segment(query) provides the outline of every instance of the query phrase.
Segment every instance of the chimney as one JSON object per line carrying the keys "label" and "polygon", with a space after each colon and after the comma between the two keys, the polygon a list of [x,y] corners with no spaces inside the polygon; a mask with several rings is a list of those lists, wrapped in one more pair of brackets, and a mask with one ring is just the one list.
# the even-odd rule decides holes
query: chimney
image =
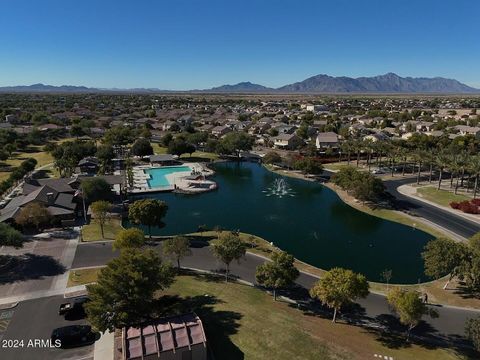
{"label": "chimney", "polygon": [[50,192],[46,194],[47,196],[47,202],[49,205],[54,204],[54,193]]}

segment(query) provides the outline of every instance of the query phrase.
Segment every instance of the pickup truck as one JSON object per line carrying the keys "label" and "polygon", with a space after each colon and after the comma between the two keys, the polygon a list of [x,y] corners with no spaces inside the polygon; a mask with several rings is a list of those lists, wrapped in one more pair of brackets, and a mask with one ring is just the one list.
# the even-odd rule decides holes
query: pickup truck
{"label": "pickup truck", "polygon": [[59,315],[63,315],[65,316],[70,315],[74,313],[82,314],[84,311],[83,305],[90,300],[89,299],[89,298],[85,296],[81,296],[83,297],[78,297],[74,299],[70,302],[64,303],[61,304],[59,310]]}

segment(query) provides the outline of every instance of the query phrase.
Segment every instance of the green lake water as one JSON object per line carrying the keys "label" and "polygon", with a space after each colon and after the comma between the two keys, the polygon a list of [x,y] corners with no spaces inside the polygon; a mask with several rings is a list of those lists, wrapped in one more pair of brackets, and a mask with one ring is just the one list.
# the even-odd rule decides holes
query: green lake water
{"label": "green lake water", "polygon": [[217,191],[196,195],[185,195],[170,193],[149,194],[148,196],[167,201],[169,209],[165,219],[166,227],[152,231],[153,234],[168,235],[195,232],[200,224],[205,224],[210,227],[219,226],[223,228],[256,234],[305,262],[324,269],[340,266],[365,274],[370,281],[381,281],[380,273],[386,269],[391,269],[393,274],[392,283],[414,283],[427,280],[423,272],[422,249],[432,236],[414,228],[381,219],[361,212],[347,205],[331,190],[318,183],[284,177],[266,170],[260,165],[253,163],[241,163],[227,162],[215,164],[216,175],[214,179],[220,187]]}

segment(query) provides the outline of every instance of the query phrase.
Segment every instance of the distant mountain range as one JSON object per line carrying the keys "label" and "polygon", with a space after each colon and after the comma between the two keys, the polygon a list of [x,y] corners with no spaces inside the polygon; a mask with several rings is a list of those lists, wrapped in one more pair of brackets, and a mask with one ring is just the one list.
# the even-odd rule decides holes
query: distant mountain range
{"label": "distant mountain range", "polygon": [[[378,76],[353,78],[347,77],[334,77],[322,74],[311,77],[302,81],[276,88],[271,88],[249,82],[243,82],[232,85],[225,85],[203,90],[179,91],[181,92],[204,93],[283,93],[287,94],[304,93],[390,93],[428,93],[451,94],[479,94],[480,90],[466,85],[456,80],[439,77],[431,78],[423,78],[401,77],[393,73]],[[90,88],[82,86],[71,86],[67,85],[55,86],[40,84],[35,84],[28,86],[18,86],[0,87],[0,92],[34,92],[77,93],[110,92],[149,93],[163,93],[172,91],[153,88],[117,89],[110,89]]]}

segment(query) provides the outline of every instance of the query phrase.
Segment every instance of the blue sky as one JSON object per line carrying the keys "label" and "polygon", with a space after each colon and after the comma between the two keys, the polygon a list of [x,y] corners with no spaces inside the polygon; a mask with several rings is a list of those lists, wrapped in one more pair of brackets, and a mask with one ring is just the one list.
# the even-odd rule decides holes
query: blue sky
{"label": "blue sky", "polygon": [[440,76],[454,78],[473,86],[480,87],[480,60],[479,25],[480,0],[315,0],[98,0],[0,0],[0,86],[37,83],[82,85],[97,87],[153,87],[176,90],[202,88],[243,81],[249,81],[276,87],[322,73],[337,76],[369,76],[392,72],[405,76]]}

